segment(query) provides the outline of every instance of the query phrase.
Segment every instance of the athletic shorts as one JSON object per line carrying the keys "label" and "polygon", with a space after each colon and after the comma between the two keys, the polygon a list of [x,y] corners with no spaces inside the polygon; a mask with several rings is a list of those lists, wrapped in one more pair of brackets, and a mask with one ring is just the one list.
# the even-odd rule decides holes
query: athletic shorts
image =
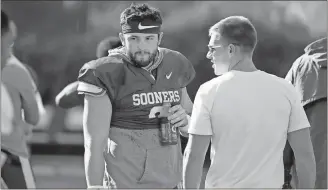
{"label": "athletic shorts", "polygon": [[115,128],[111,128],[109,134],[109,138],[106,150],[104,154],[106,165],[105,186],[112,188],[143,188],[141,189],[150,188],[168,188],[173,189],[181,186],[182,176],[182,156],[180,140],[180,137],[178,145],[173,145],[163,146],[160,144],[159,131],[158,129],[154,129],[136,130]]}

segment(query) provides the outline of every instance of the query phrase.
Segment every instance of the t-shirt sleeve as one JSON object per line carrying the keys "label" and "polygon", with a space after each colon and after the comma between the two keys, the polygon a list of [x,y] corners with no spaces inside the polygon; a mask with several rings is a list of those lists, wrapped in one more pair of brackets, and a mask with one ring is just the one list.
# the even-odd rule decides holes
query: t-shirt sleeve
{"label": "t-shirt sleeve", "polygon": [[15,65],[11,65],[6,67],[5,67],[2,72],[2,77],[3,81],[10,84],[20,91],[25,91],[32,94],[35,94],[36,90],[36,87],[34,82],[32,78],[26,69],[22,67]]}
{"label": "t-shirt sleeve", "polygon": [[300,96],[291,84],[290,87],[292,92],[291,95],[291,111],[289,120],[288,133],[291,132],[306,128],[310,127],[310,123],[309,122],[306,114],[304,109],[302,105]]}
{"label": "t-shirt sleeve", "polygon": [[209,92],[209,91],[206,87],[202,85],[199,89],[196,95],[194,102],[193,109],[189,125],[188,133],[190,134],[201,135],[211,135],[213,134],[212,129],[210,115],[210,111],[213,103],[212,100],[213,98],[209,97],[214,95],[213,92]]}
{"label": "t-shirt sleeve", "polygon": [[35,111],[38,107],[37,96],[36,92],[37,92],[35,84],[27,69],[26,70],[23,66],[15,65],[9,65],[3,69],[2,76],[4,83],[16,89],[19,93],[21,97],[22,104],[24,108],[24,110],[30,110]]}

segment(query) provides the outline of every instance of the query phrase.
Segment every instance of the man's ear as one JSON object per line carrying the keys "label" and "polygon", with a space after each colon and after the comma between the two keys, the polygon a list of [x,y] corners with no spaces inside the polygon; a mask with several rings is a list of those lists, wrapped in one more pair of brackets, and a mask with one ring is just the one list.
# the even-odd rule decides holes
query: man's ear
{"label": "man's ear", "polygon": [[125,42],[123,33],[119,33],[119,37],[123,46],[125,46]]}
{"label": "man's ear", "polygon": [[232,55],[236,53],[237,49],[235,45],[231,44],[230,43],[228,47],[229,55],[231,58],[232,56]]}
{"label": "man's ear", "polygon": [[158,38],[159,36],[158,45],[160,45],[162,40],[163,34],[163,32],[160,32]]}

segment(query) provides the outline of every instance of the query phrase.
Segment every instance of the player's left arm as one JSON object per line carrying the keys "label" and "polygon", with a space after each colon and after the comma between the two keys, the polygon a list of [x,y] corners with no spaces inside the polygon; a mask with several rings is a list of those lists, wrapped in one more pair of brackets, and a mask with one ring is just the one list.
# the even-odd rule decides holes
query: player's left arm
{"label": "player's left arm", "polygon": [[84,145],[85,149],[84,154],[85,171],[87,186],[89,187],[102,185],[105,167],[104,156],[103,154],[105,150],[110,128],[112,113],[114,109],[112,103],[115,99],[114,94],[117,78],[115,78],[118,70],[117,68],[121,68],[119,64],[114,64],[109,56],[88,62],[80,69],[78,79],[79,83],[78,84],[77,90],[79,94],[84,94],[83,132],[84,134]]}

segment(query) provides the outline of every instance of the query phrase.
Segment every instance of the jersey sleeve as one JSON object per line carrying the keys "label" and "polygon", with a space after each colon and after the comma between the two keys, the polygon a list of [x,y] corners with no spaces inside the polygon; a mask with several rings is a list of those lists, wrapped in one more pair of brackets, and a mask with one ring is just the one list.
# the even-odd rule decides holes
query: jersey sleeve
{"label": "jersey sleeve", "polygon": [[181,72],[180,77],[178,81],[180,83],[181,87],[182,88],[186,87],[194,78],[196,74],[193,66],[191,62],[182,54],[178,52],[177,51],[179,59],[181,64],[180,68],[179,68]]}
{"label": "jersey sleeve", "polygon": [[87,62],[87,65],[85,65],[80,69],[78,79],[78,85],[77,90],[79,94],[86,94],[94,96],[101,96],[105,95],[107,87],[102,83],[101,78],[101,73],[95,68],[90,67]]}
{"label": "jersey sleeve", "polygon": [[79,94],[86,94],[97,97],[107,94],[112,102],[115,98],[115,92],[117,84],[118,78],[120,76],[121,72],[120,73],[123,64],[119,64],[121,63],[119,59],[108,57],[104,57],[87,63],[80,69],[78,79],[79,82],[77,90]]}

